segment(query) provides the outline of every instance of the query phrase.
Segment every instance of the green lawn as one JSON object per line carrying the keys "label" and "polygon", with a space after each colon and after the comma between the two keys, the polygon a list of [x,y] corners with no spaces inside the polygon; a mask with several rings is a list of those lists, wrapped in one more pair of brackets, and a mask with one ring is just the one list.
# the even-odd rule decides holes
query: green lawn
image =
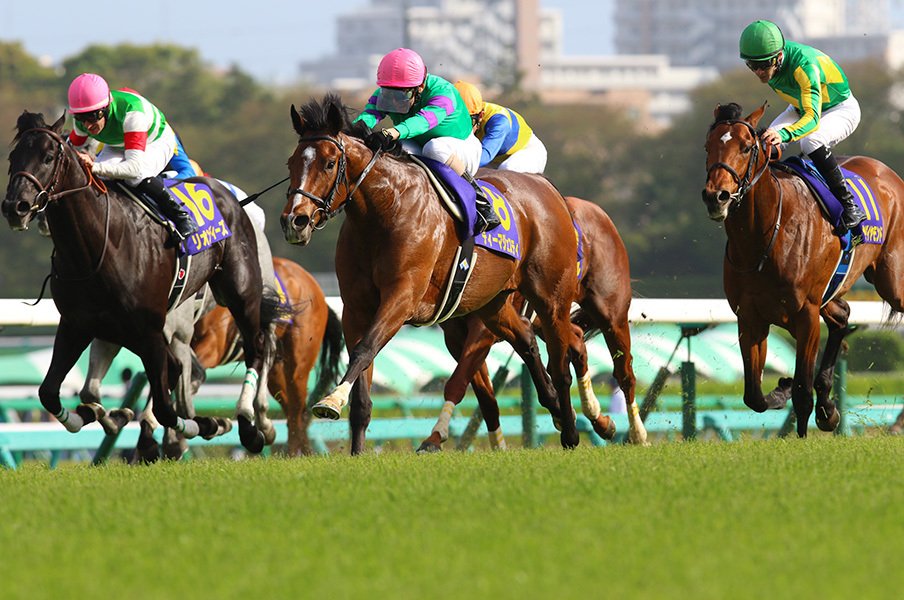
{"label": "green lawn", "polygon": [[781,597],[862,598],[897,597],[904,582],[904,512],[904,439],[881,436],[707,443],[667,443],[646,448],[622,447],[522,450],[417,456],[405,451],[352,457],[337,455],[298,460],[204,460],[139,468],[116,464],[100,468],[69,464],[52,471],[36,463],[0,473],[0,598],[14,598],[403,598],[426,597],[477,598],[764,598]]}

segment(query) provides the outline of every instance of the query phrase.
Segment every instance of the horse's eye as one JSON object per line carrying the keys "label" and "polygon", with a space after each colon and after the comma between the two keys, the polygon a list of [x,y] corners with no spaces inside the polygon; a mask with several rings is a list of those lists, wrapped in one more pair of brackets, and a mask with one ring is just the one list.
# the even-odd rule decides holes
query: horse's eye
{"label": "horse's eye", "polygon": [[742,151],[743,154],[747,154],[751,152],[753,148],[753,145],[748,145],[743,148]]}
{"label": "horse's eye", "polygon": [[43,164],[48,165],[52,163],[54,159],[54,155],[46,154],[43,159]]}
{"label": "horse's eye", "polygon": [[326,168],[328,169],[332,169],[335,167],[336,161],[334,160],[329,160],[327,163]]}

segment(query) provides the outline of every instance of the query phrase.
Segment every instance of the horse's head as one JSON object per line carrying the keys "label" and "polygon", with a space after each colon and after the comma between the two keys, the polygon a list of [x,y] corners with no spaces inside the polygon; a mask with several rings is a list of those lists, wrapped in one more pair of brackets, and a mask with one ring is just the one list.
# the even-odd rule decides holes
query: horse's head
{"label": "horse's head", "polygon": [[[756,132],[756,128],[765,111],[765,104],[745,118],[741,119],[741,107],[737,104],[731,103],[726,105],[718,105],[714,112],[715,121],[710,127],[705,146],[706,153],[707,177],[706,183],[702,196],[710,218],[716,221],[725,221],[732,205],[738,203],[765,169],[768,164],[768,157]],[[763,162],[763,166],[758,169],[759,162]]]}
{"label": "horse's head", "polygon": [[25,111],[17,120],[17,132],[14,142],[14,146],[9,156],[9,169],[10,177],[4,200],[0,204],[0,209],[12,230],[25,230],[36,213],[44,209],[51,199],[55,189],[61,183],[68,158],[67,150],[61,131],[65,118],[65,114],[50,126],[46,124],[42,114]]}
{"label": "horse's head", "polygon": [[290,182],[286,205],[281,216],[281,224],[287,242],[295,244],[308,244],[314,230],[324,227],[328,219],[340,211],[351,192],[348,181],[348,157],[346,143],[350,139],[341,133],[350,129],[349,117],[338,96],[329,93],[322,102],[310,101],[303,106],[300,112],[291,106],[292,123],[299,136],[298,144],[288,163]]}

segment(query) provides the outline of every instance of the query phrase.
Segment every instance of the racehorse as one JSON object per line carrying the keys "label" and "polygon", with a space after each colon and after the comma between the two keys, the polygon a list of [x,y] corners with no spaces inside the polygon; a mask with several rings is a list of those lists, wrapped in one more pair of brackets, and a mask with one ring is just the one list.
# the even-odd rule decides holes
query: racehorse
{"label": "racehorse", "polygon": [[[628,254],[614,224],[604,210],[591,202],[573,197],[566,197],[566,202],[582,232],[583,252],[577,302],[581,308],[572,316],[575,337],[579,339],[596,331],[602,332],[613,361],[613,374],[625,394],[629,420],[629,441],[638,444],[646,444],[646,432],[635,401],[635,377],[633,372],[628,312],[632,295]],[[430,436],[421,443],[418,452],[441,451],[441,444],[448,439],[448,423],[453,409],[462,399],[470,379],[488,430],[490,443],[493,448],[505,447],[500,426],[498,406],[485,361],[491,346],[499,340],[475,318],[468,317],[447,321],[442,326],[447,347],[460,363],[446,384],[444,391],[445,403],[439,419]],[[614,422],[601,412],[588,375],[587,353],[584,345],[573,343],[570,356],[571,363],[577,375],[582,411],[591,423],[596,433],[604,439],[611,440],[616,432]],[[512,299],[519,311],[524,300],[515,293]]]}
{"label": "racehorse", "polygon": [[[291,188],[280,220],[288,243],[307,244],[313,232],[342,210],[346,212],[337,243],[336,268],[343,305],[343,329],[349,353],[349,365],[338,388],[311,408],[316,417],[338,418],[351,395],[350,420],[352,454],[362,453],[372,406],[369,394],[373,358],[405,323],[425,324],[436,314],[459,242],[454,223],[439,201],[426,173],[408,157],[372,151],[362,142],[369,130],[360,122],[353,126],[339,97],[330,93],[320,103],[312,99],[299,112],[292,106],[292,122],[300,140],[288,162]],[[492,332],[510,342],[531,370],[541,403],[562,423],[561,441],[564,447],[575,447],[579,440],[569,394],[568,347],[572,335],[568,312],[576,287],[576,235],[564,200],[554,186],[542,177],[508,172],[495,172],[485,178],[508,198],[513,212],[501,216],[517,223],[521,237],[521,260],[513,260],[479,248],[476,265],[453,317],[475,312]],[[530,325],[506,301],[508,294],[518,289],[538,313],[549,351],[548,374],[544,371]]]}
{"label": "racehorse", "polygon": [[[93,338],[99,338],[128,348],[142,360],[148,377],[155,418],[164,426],[174,428],[187,437],[212,437],[222,432],[222,426],[209,417],[181,418],[175,412],[168,394],[171,382],[180,371],[162,336],[170,288],[176,276],[176,255],[163,228],[153,226],[144,212],[132,201],[114,189],[108,190],[82,166],[75,152],[61,135],[64,116],[47,126],[41,114],[25,111],[18,119],[14,147],[9,157],[11,177],[0,209],[13,230],[23,230],[35,213],[45,210],[54,245],[51,273],[51,291],[60,316],[51,363],[38,392],[43,406],[71,432],[78,432],[84,424],[99,420],[107,433],[117,433],[131,415],[112,411],[109,415],[99,404],[82,404],[72,413],[62,407],[59,396],[61,382]],[[184,298],[189,298],[207,281],[219,302],[228,306],[243,330],[247,375],[237,407],[240,439],[249,452],[259,452],[276,433],[268,420],[254,421],[258,379],[266,354],[266,330],[276,314],[277,303],[262,293],[261,274],[252,244],[242,241],[254,239],[253,227],[229,191],[215,179],[199,178],[191,180],[210,187],[213,201],[234,235],[193,257],[192,267],[184,276]]]}
{"label": "racehorse", "polygon": [[[904,182],[891,168],[874,159],[858,156],[845,159],[843,166],[865,179],[885,220],[885,243],[856,246],[846,279],[833,297],[826,302],[822,299],[841,255],[841,245],[801,178],[770,167],[770,148],[766,148],[755,130],[765,111],[765,105],[742,119],[740,105],[731,104],[717,107],[705,142],[707,179],[702,195],[710,218],[725,225],[727,240],[723,269],[725,294],[738,319],[739,342],[744,366],[744,403],[757,412],[783,407],[789,396],[793,402],[798,436],[805,437],[816,389],[816,425],[823,431],[835,430],[840,416],[830,394],[835,365],[843,338],[853,330],[847,325],[851,307],[842,298],[862,273],[896,314],[904,310],[904,252],[904,225],[900,204],[904,196]],[[770,324],[787,329],[796,340],[796,359],[793,380],[781,379],[777,388],[764,398],[761,385]],[[828,326],[828,337],[819,370],[815,370],[820,337],[819,316]]]}
{"label": "racehorse", "polygon": [[[318,376],[312,396],[319,399],[338,381],[342,338],[341,324],[338,317],[328,305],[322,290],[312,275],[298,264],[284,258],[274,257],[273,262],[277,278],[284,284],[287,302],[292,306],[291,321],[279,321],[276,329],[277,343],[277,354],[270,370],[268,382],[269,391],[280,404],[287,418],[288,440],[288,453],[292,456],[312,453],[307,434],[307,427],[310,420],[306,408],[309,374],[317,362]],[[205,369],[240,360],[239,333],[234,321],[224,307],[216,307],[197,322],[191,344],[201,366]]]}

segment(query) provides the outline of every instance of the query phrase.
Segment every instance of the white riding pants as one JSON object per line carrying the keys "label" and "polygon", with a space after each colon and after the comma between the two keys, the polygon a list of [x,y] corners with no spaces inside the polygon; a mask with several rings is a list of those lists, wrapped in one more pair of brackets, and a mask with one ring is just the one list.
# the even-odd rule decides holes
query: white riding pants
{"label": "white riding pants", "polygon": [[[801,151],[808,155],[819,147],[824,146],[830,149],[853,133],[862,118],[859,103],[853,95],[847,99],[829,110],[822,112],[817,129],[794,143],[799,142]],[[790,105],[787,109],[778,115],[771,124],[769,128],[778,129],[791,125],[801,118],[795,107]],[[789,144],[782,144],[783,153]]]}
{"label": "white riding pants", "polygon": [[543,174],[547,161],[547,151],[544,144],[532,133],[525,147],[513,154],[498,165],[498,170],[509,170],[514,172]]}
{"label": "white riding pants", "polygon": [[422,147],[412,140],[402,140],[402,148],[412,154],[424,156],[446,164],[451,156],[455,155],[461,160],[465,167],[466,172],[473,176],[479,167],[482,147],[480,142],[472,132],[467,139],[448,137],[440,137],[429,140]]}
{"label": "white riding pants", "polygon": [[162,172],[174,154],[176,146],[176,135],[167,123],[159,138],[152,141],[148,141],[143,152],[105,145],[98,156],[93,171],[96,175],[117,179],[121,179],[131,186],[136,186],[144,179],[157,176]]}

